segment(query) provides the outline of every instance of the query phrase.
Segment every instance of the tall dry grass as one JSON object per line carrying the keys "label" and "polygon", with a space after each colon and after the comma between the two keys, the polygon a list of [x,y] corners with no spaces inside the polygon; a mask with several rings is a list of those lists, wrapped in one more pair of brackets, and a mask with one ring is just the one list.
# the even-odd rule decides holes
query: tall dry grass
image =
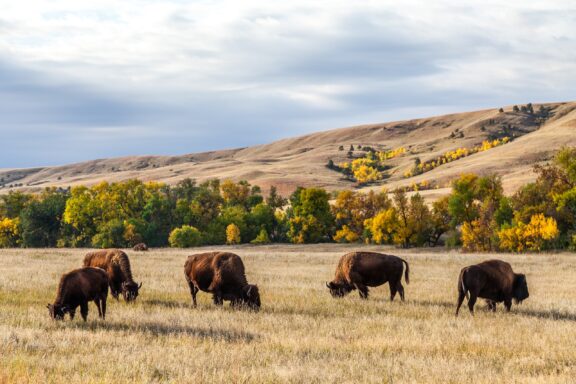
{"label": "tall dry grass", "polygon": [[[85,250],[0,250],[0,382],[83,383],[155,382],[308,383],[499,383],[574,382],[576,377],[576,258],[575,254],[527,255],[464,255],[453,252],[387,250],[408,259],[411,266],[411,284],[406,286],[406,302],[389,302],[388,286],[372,289],[369,301],[361,301],[356,292],[343,299],[332,299],[323,283],[330,279],[339,256],[355,247],[334,245],[313,246],[228,247],[243,257],[250,281],[260,285],[263,307],[259,313],[213,307],[209,294],[199,293],[199,308],[193,309],[183,274],[184,258],[195,251],[165,249],[142,253],[129,252],[135,279],[144,283],[136,304],[117,302],[109,298],[107,321],[98,320],[96,307],[91,303],[88,323],[83,323],[78,315],[75,321],[56,322],[49,319],[45,305],[53,299],[60,274],[81,265]],[[465,311],[455,319],[456,280],[461,267],[491,257],[497,257],[510,261],[516,271],[527,273],[531,298],[507,315],[500,304],[496,315],[483,310],[484,304],[477,305],[478,312],[473,318]]]}

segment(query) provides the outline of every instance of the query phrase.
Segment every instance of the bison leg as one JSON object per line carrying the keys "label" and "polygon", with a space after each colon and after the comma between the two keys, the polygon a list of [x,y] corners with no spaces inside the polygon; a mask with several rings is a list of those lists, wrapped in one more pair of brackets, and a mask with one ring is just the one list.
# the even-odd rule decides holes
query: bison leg
{"label": "bison leg", "polygon": [[459,311],[462,304],[464,300],[465,296],[465,292],[463,291],[459,291],[457,306],[456,312],[456,316],[458,316]]}
{"label": "bison leg", "polygon": [[196,308],[197,306],[196,293],[197,295],[198,289],[194,284],[194,283],[190,281],[188,282],[192,298],[193,303],[193,307]]}
{"label": "bison leg", "polygon": [[397,290],[400,296],[402,302],[406,301],[405,300],[404,290],[403,285],[402,286],[400,279],[397,284]]}
{"label": "bison leg", "polygon": [[220,291],[214,291],[213,294],[213,302],[215,305],[219,305],[219,306],[223,305],[223,299]]}
{"label": "bison leg", "polygon": [[102,315],[102,319],[105,320],[106,311],[107,297],[107,292],[106,292],[101,299],[101,305]]}
{"label": "bison leg", "polygon": [[359,291],[360,298],[364,299],[368,299],[369,291],[367,286],[360,284],[355,284],[356,287]]}
{"label": "bison leg", "polygon": [[393,284],[391,284],[389,285],[390,291],[390,301],[393,301],[395,297],[398,290],[397,291],[397,286]]}
{"label": "bison leg", "polygon": [[69,311],[70,319],[73,320],[75,316],[75,308],[70,310]]}
{"label": "bison leg", "polygon": [[113,297],[118,301],[119,300],[120,288],[117,284],[116,282],[110,281],[110,292]]}
{"label": "bison leg", "polygon": [[468,305],[470,313],[473,314],[474,312],[474,306],[476,302],[477,298],[477,297],[474,293],[470,293],[470,297],[468,301]]}
{"label": "bison leg", "polygon": [[96,305],[98,310],[99,318],[102,318],[102,316],[101,303],[100,298],[96,298],[95,297],[94,302]]}
{"label": "bison leg", "polygon": [[84,321],[86,322],[87,320],[88,310],[88,306],[87,302],[85,302],[80,305],[81,313],[81,315]]}
{"label": "bison leg", "polygon": [[488,307],[488,309],[493,312],[496,312],[496,302],[492,301],[493,300],[489,300],[487,301]]}
{"label": "bison leg", "polygon": [[504,302],[504,307],[505,305],[506,312],[510,312],[512,304],[512,303],[511,299],[506,299]]}

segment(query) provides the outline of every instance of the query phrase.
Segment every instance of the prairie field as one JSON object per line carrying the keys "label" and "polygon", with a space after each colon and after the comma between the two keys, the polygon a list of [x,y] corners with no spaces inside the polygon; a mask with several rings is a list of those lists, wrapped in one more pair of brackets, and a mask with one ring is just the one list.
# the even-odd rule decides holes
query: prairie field
{"label": "prairie field", "polygon": [[[0,383],[324,383],[569,383],[576,379],[576,255],[571,253],[514,255],[508,254],[462,254],[457,251],[435,250],[404,250],[330,244],[300,246],[220,247],[240,254],[245,262],[249,282],[259,284],[262,300],[262,310],[257,313],[213,305],[209,294],[199,292],[199,306],[194,310],[183,272],[185,257],[199,250],[159,249],[144,253],[128,251],[135,280],[144,283],[136,303],[128,304],[109,297],[106,321],[98,319],[96,306],[91,302],[86,324],[78,314],[74,321],[57,322],[49,318],[46,304],[53,301],[61,274],[81,265],[86,249],[5,249],[0,251]],[[323,282],[331,280],[338,258],[344,253],[358,248],[382,251],[404,257],[410,264],[410,284],[405,284],[406,300],[390,302],[388,285],[371,289],[369,300],[361,300],[356,291],[342,299],[332,299]],[[516,272],[526,273],[531,297],[507,314],[500,303],[496,313],[487,312],[484,302],[478,301],[475,315],[471,317],[465,305],[459,317],[454,316],[458,273],[462,267],[489,258],[499,258],[510,262]]]}

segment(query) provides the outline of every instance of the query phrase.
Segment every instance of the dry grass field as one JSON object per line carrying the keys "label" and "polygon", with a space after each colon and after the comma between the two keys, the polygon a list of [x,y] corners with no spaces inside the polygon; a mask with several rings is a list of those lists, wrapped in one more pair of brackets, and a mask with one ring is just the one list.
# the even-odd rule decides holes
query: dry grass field
{"label": "dry grass field", "polygon": [[[260,285],[263,307],[259,313],[213,307],[209,294],[199,293],[199,308],[193,309],[183,274],[184,258],[196,250],[154,250],[147,253],[130,253],[135,279],[144,283],[136,304],[117,302],[110,298],[106,322],[99,320],[95,305],[91,303],[88,322],[83,323],[79,315],[74,321],[55,322],[49,319],[46,304],[53,301],[59,277],[62,273],[80,265],[85,249],[0,250],[0,383],[129,383],[133,382],[204,383],[424,383],[569,383],[576,379],[576,254],[494,255],[466,255],[455,252],[387,250],[407,259],[411,266],[411,285],[405,285],[407,302],[389,302],[388,286],[372,289],[369,301],[362,301],[355,292],[343,299],[332,299],[323,283],[331,278],[339,256],[354,248],[340,245],[280,246],[229,248],[244,257],[249,280]],[[480,302],[473,318],[465,309],[458,318],[454,317],[457,275],[461,267],[491,257],[498,257],[511,262],[515,270],[526,273],[531,297],[507,315],[500,304],[497,314],[489,313]]]}

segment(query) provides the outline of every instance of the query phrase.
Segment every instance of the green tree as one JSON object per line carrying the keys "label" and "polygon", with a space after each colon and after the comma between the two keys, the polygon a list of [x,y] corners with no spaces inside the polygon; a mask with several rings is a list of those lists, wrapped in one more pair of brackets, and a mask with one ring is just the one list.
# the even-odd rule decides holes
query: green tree
{"label": "green tree", "polygon": [[329,200],[329,196],[326,190],[318,188],[297,188],[290,198],[292,205],[289,214],[290,231],[288,235],[292,242],[301,243],[318,242],[329,239],[332,233],[333,223],[333,217],[330,210]]}
{"label": "green tree", "polygon": [[22,210],[32,201],[33,197],[31,194],[26,194],[19,191],[10,191],[8,194],[0,195],[0,217],[11,218],[15,218],[19,217]]}
{"label": "green tree", "polygon": [[20,214],[22,245],[25,247],[54,247],[57,245],[62,225],[62,220],[69,194],[60,192],[53,188],[46,190],[36,199],[29,203],[27,207],[22,210]]}
{"label": "green tree", "polygon": [[202,239],[200,231],[196,227],[185,225],[179,228],[175,228],[170,234],[169,239],[169,243],[171,247],[184,248],[193,247],[201,245]]}

